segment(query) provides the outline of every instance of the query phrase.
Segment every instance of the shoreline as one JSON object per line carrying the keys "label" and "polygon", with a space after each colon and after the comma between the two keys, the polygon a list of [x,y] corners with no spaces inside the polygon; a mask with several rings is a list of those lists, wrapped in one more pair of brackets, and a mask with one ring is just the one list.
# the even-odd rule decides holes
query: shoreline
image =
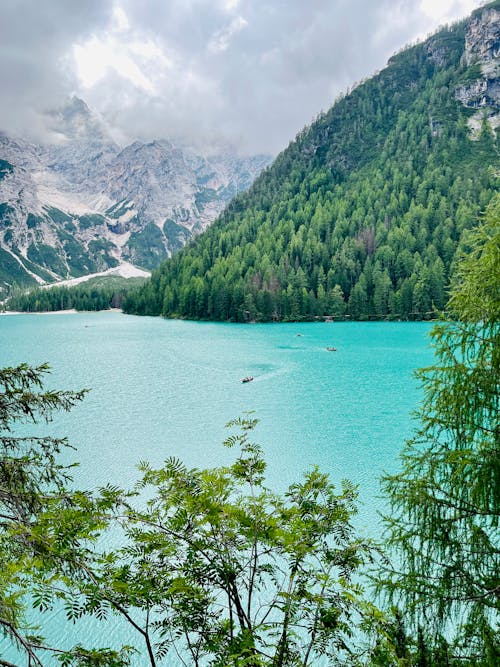
{"label": "shoreline", "polygon": [[109,308],[111,309],[93,310],[85,310],[79,311],[75,309],[71,309],[52,311],[0,311],[0,316],[28,315],[43,315],[41,316],[50,315],[75,314],[85,314],[109,312],[112,313],[123,313],[122,309],[118,308]]}

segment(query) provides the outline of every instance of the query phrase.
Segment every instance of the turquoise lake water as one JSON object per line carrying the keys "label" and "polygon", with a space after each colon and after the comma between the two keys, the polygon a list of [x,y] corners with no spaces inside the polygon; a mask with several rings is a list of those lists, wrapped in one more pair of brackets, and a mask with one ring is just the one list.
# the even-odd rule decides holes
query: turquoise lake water
{"label": "turquoise lake water", "polygon": [[[380,528],[378,514],[384,503],[378,496],[380,474],[398,469],[398,453],[413,427],[410,414],[418,405],[419,391],[412,371],[432,362],[428,323],[304,323],[261,325],[239,325],[170,321],[157,318],[139,318],[111,312],[107,313],[0,316],[0,366],[49,362],[52,368],[49,386],[67,389],[92,388],[86,399],[69,414],[57,415],[53,424],[42,432],[67,437],[78,450],[67,454],[67,462],[80,461],[74,477],[79,488],[91,488],[110,482],[127,488],[138,478],[135,467],[140,460],[148,460],[155,466],[171,455],[182,458],[189,466],[205,467],[229,462],[233,456],[221,444],[227,434],[223,424],[251,409],[260,421],[253,438],[264,447],[268,463],[268,485],[281,491],[314,464],[330,474],[334,482],[347,478],[359,485],[360,511],[355,523],[359,530],[376,537]],[[50,620],[48,634],[62,643],[69,630],[62,628],[59,614]],[[103,631],[84,624],[70,631],[82,643]],[[105,634],[108,646],[110,636],[121,639],[125,636],[118,622]],[[0,654],[8,659],[8,651],[0,639]],[[255,381],[242,385],[240,378],[252,375]],[[336,352],[325,351],[329,345],[338,348]]]}

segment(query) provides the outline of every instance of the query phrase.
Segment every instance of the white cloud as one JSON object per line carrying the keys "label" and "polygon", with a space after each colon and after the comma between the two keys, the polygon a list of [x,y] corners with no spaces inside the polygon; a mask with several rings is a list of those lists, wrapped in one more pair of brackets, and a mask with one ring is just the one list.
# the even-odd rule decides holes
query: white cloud
{"label": "white cloud", "polygon": [[233,19],[229,25],[216,32],[208,44],[208,49],[214,53],[219,53],[227,50],[234,36],[248,25],[248,23],[246,19],[240,16]]}
{"label": "white cloud", "polygon": [[420,0],[420,7],[426,16],[432,19],[436,25],[451,22],[473,11],[478,5],[477,0]]}
{"label": "white cloud", "polygon": [[40,131],[39,112],[59,105],[69,93],[75,93],[104,115],[120,134],[130,139],[184,136],[195,142],[224,138],[252,151],[278,151],[322,109],[328,109],[340,92],[384,66],[389,56],[407,43],[435,29],[438,25],[459,18],[480,5],[480,0],[270,0],[76,0],[0,1],[0,87],[2,94],[0,129],[29,137]]}
{"label": "white cloud", "polygon": [[163,52],[161,46],[150,37],[138,34],[132,29],[127,15],[121,7],[115,6],[113,10],[112,21],[108,29],[94,35],[85,42],[73,44],[73,54],[76,65],[76,72],[84,89],[90,89],[111,73],[116,73],[142,91],[154,96],[158,91],[154,80],[162,77],[164,70],[172,67],[172,62]]}
{"label": "white cloud", "polygon": [[113,10],[113,14],[114,26],[117,31],[125,31],[130,28],[130,24],[127,16],[123,9],[119,6],[115,6]]}
{"label": "white cloud", "polygon": [[112,38],[101,40],[94,36],[85,43],[74,45],[73,49],[77,74],[83,87],[90,88],[105,77],[112,70],[132,83],[138,88],[151,94],[155,92],[154,85],[138,64],[134,61],[133,52],[130,46],[118,42]]}

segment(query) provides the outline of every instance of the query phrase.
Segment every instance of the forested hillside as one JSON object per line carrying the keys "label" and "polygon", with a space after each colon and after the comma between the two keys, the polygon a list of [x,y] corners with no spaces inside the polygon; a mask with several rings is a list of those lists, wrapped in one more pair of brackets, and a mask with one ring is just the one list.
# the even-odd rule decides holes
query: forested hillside
{"label": "forested hillside", "polygon": [[499,1],[475,12],[469,19],[446,29],[392,57],[386,68],[345,96],[297,137],[245,194],[236,197],[213,226],[153,273],[151,280],[126,300],[125,310],[131,313],[238,321],[299,319],[320,316],[361,318],[378,317],[425,317],[444,306],[455,254],[464,230],[475,225],[498,186],[499,138],[496,130],[500,105],[498,74]]}

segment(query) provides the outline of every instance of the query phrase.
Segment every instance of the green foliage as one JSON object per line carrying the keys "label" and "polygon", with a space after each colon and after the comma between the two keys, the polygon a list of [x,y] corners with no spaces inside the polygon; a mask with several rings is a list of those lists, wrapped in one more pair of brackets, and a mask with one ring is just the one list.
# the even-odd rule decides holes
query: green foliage
{"label": "green foliage", "polygon": [[35,215],[29,212],[26,220],[26,224],[28,229],[33,229],[40,226],[43,221],[43,218],[39,216]]}
{"label": "green foliage", "polygon": [[117,219],[128,212],[130,209],[129,203],[127,200],[123,200],[118,202],[110,207],[105,211],[105,215],[112,218]]}
{"label": "green foliage", "polygon": [[0,220],[1,226],[5,227],[10,225],[10,216],[14,213],[14,209],[10,205],[6,203],[0,203]]}
{"label": "green foliage", "polygon": [[67,223],[72,223],[72,217],[66,213],[54,207],[45,207],[46,212],[49,216],[54,222],[62,224]]}
{"label": "green foliage", "polygon": [[53,280],[53,275],[49,271],[34,263],[30,260],[29,256],[22,256],[16,248],[11,251],[21,261],[26,270],[31,272],[32,274],[37,275],[44,280],[49,281]]}
{"label": "green foliage", "polygon": [[[387,518],[389,548],[394,549],[394,565],[383,570],[378,584],[396,606],[385,615],[363,599],[358,574],[373,555],[373,547],[358,537],[351,526],[357,491],[346,481],[338,492],[327,477],[315,468],[279,495],[265,485],[266,464],[260,447],[250,440],[257,420],[242,417],[228,425],[238,429],[224,444],[239,451],[234,462],[224,467],[190,470],[178,459],[168,459],[160,470],[141,464],[142,478],[133,495],[108,487],[97,496],[68,489],[69,471],[56,460],[66,441],[50,437],[24,437],[13,434],[16,423],[51,419],[54,410],[71,409],[84,393],[43,391],[42,382],[48,368],[23,366],[0,370],[0,631],[37,666],[44,664],[39,654],[48,650],[66,667],[128,666],[133,648],[49,648],[24,619],[28,601],[43,614],[59,602],[71,622],[89,614],[99,620],[118,613],[142,639],[151,667],[168,659],[171,651],[178,651],[189,665],[221,667],[303,667],[319,663],[408,667],[496,667],[500,657],[498,634],[500,551],[498,540],[500,505],[499,379],[500,375],[500,196],[489,205],[483,224],[464,237],[449,308],[454,320],[436,325],[433,334],[437,363],[419,372],[424,391],[419,430],[403,452],[403,470],[383,480],[392,511]],[[95,542],[109,526],[124,539],[113,553],[99,553]],[[318,290],[326,300],[330,288],[339,308],[343,289],[319,273]],[[359,654],[360,631],[371,629],[373,642]],[[384,304],[384,279],[380,276],[377,297]],[[298,283],[308,299],[303,275],[298,271]],[[249,313],[257,306],[246,298]],[[359,291],[358,308],[367,294]]]}
{"label": "green foliage", "polygon": [[[63,253],[56,251],[60,257],[59,262],[66,262],[70,275],[78,277],[87,274],[104,270],[111,267],[117,266],[118,262],[111,254],[113,244],[107,240],[98,238],[90,241],[87,248],[73,237],[69,231],[74,231],[74,224],[70,221],[66,221],[65,226],[66,229],[60,228],[57,233],[60,241],[62,245]],[[99,224],[102,216],[92,215],[81,216],[80,221],[84,219],[84,223],[88,226],[93,226]],[[44,250],[42,258],[46,265],[48,253]],[[58,260],[50,258],[53,262]]]}
{"label": "green foliage", "polygon": [[380,584],[389,588],[393,600],[402,604],[408,617],[424,629],[430,646],[435,649],[441,632],[452,642],[449,654],[462,657],[463,664],[495,666],[500,660],[499,628],[500,550],[498,535],[500,516],[500,435],[498,417],[500,413],[499,379],[500,375],[500,199],[498,195],[488,209],[484,223],[467,237],[467,252],[460,259],[449,307],[456,321],[439,324],[432,332],[437,364],[418,373],[424,389],[424,401],[419,411],[420,429],[404,450],[402,472],[385,478],[384,487],[393,509],[387,520],[389,545],[395,550],[396,566]]}
{"label": "green foliage", "polygon": [[14,172],[14,166],[7,161],[3,159],[0,159],[0,180],[2,180],[8,175]]}
{"label": "green foliage", "polygon": [[[17,225],[13,223],[15,212],[8,204],[0,204],[0,229],[7,228],[3,235],[4,243],[13,245],[12,253],[19,258],[20,263],[0,249],[4,258],[0,265],[0,294],[2,298],[12,292],[16,292],[16,288],[25,285],[31,285],[36,283],[31,274],[38,276],[50,284],[55,278],[66,278],[70,276],[80,276],[117,266],[119,262],[112,254],[114,247],[111,242],[103,238],[95,238],[86,243],[79,242],[74,235],[77,229],[71,217],[55,207],[45,207],[45,212],[43,216],[28,213],[25,223],[29,231],[26,238],[28,242],[26,257],[15,249],[17,235],[13,232]],[[53,246],[40,242],[43,235],[39,227],[44,222],[54,221],[58,227],[57,232],[58,241]],[[103,224],[105,220],[101,215],[87,215],[79,217],[83,229]]]}
{"label": "green foliage", "polygon": [[[479,141],[470,140],[467,122],[470,112],[454,98],[454,91],[464,76],[475,74],[463,64],[464,26],[462,22],[431,37],[427,42],[407,49],[392,58],[387,68],[354,89],[297,136],[247,192],[236,197],[216,223],[153,273],[151,281],[128,299],[124,309],[134,313],[220,320],[297,320],[330,315],[355,318],[430,318],[445,306],[457,247],[464,230],[473,228],[497,188],[498,152],[492,132],[484,132]],[[344,304],[339,307],[337,287],[341,290]]]}
{"label": "green foliage", "polygon": [[11,285],[13,281],[19,285],[28,286],[36,284],[35,280],[10,253],[0,247],[0,298],[10,293]]}
{"label": "green foliage", "polygon": [[40,420],[50,421],[55,410],[70,410],[82,397],[84,392],[42,391],[43,376],[48,372],[47,365],[33,368],[24,364],[14,368],[0,369],[0,624],[0,631],[26,654],[31,665],[42,665],[36,650],[43,646],[42,641],[24,621],[25,589],[36,577],[46,581],[53,577],[56,563],[64,551],[64,540],[59,545],[50,539],[50,532],[46,532],[54,507],[58,507],[60,523],[56,535],[64,536],[64,511],[72,504],[65,487],[70,478],[68,469],[58,464],[57,456],[68,444],[66,440],[49,437],[16,436],[11,432],[17,422],[35,423]]}
{"label": "green foliage", "polygon": [[227,467],[189,471],[179,459],[168,459],[162,469],[152,469],[147,463],[141,466],[143,477],[137,491],[149,498],[145,510],[128,504],[122,527],[129,540],[127,546],[109,558],[98,585],[88,588],[89,597],[103,595],[113,606],[128,614],[142,610],[141,632],[145,639],[152,666],[173,648],[193,665],[284,667],[314,665],[320,656],[329,657],[339,665],[354,654],[356,623],[364,612],[360,586],[354,580],[362,564],[371,558],[371,547],[356,535],[350,521],[355,511],[356,491],[347,481],[337,493],[327,476],[314,469],[280,496],[265,487],[265,463],[260,447],[249,440],[257,420],[243,418],[228,425],[240,429],[224,443],[240,451],[234,463]]}
{"label": "green foliage", "polygon": [[378,614],[371,622],[371,629],[376,628],[376,639],[374,645],[366,652],[363,664],[373,667],[476,667],[487,664],[454,651],[448,640],[433,629],[429,634],[421,626],[417,627],[414,633],[409,633],[404,620],[404,616],[396,607],[385,614]]}
{"label": "green foliage", "polygon": [[61,229],[58,229],[58,236],[64,251],[66,261],[70,270],[71,275],[80,276],[97,271],[98,267],[89,256],[84,246],[68,233]]}
{"label": "green foliage", "polygon": [[51,246],[44,244],[33,244],[28,247],[27,254],[28,258],[34,263],[44,267],[61,277],[66,277],[68,270],[62,259],[56,249]]}
{"label": "green foliage", "polygon": [[206,188],[203,190],[201,190],[195,193],[195,202],[198,209],[202,211],[205,205],[213,201],[216,201],[218,197],[217,191],[211,188]]}
{"label": "green foliage", "polygon": [[132,233],[125,249],[128,259],[138,266],[148,270],[158,266],[158,263],[167,256],[165,245],[165,240],[161,230],[153,223],[148,223],[142,230]]}
{"label": "green foliage", "polygon": [[[500,0],[493,0],[490,2],[488,2],[483,6],[488,9],[492,8],[499,9],[500,9]],[[480,11],[479,8],[478,10],[474,10],[476,11],[473,13],[477,15]]]}
{"label": "green foliage", "polygon": [[99,238],[90,241],[88,245],[88,251],[99,270],[107,270],[105,269],[118,266],[119,262],[111,253],[115,247],[111,242],[105,239]]}
{"label": "green foliage", "polygon": [[57,657],[62,667],[125,667],[130,665],[130,655],[136,652],[130,647],[125,647],[118,651],[107,649],[85,649],[83,646],[79,645],[69,652],[61,652]]}
{"label": "green foliage", "polygon": [[97,214],[87,214],[79,216],[79,225],[81,229],[87,229],[100,226],[106,224],[106,220],[104,216]]}
{"label": "green foliage", "polygon": [[167,219],[163,226],[163,231],[168,242],[169,247],[172,252],[177,252],[184,246],[190,237],[190,232],[184,227],[175,223],[172,219]]}
{"label": "green foliage", "polygon": [[[17,367],[0,369],[0,634],[27,659],[27,664],[39,667],[48,664],[44,656],[50,656],[50,665],[56,660],[66,667],[124,667],[130,664],[131,647],[125,646],[118,650],[79,645],[69,648],[63,635],[57,646],[48,645],[35,626],[27,621],[27,609],[37,610],[39,615],[52,610],[56,604],[65,606],[67,619],[75,621],[84,613],[89,613],[90,607],[82,608],[79,597],[79,588],[96,576],[101,558],[93,545],[108,522],[110,509],[116,504],[116,493],[111,489],[104,489],[96,500],[91,494],[71,490],[71,467],[60,465],[58,458],[62,451],[69,447],[67,440],[48,436],[16,435],[20,425],[51,421],[55,411],[70,410],[83,398],[85,391],[57,391],[44,389],[43,382],[49,370],[47,366],[32,367],[24,364]],[[91,610],[97,618],[103,618],[95,603]],[[11,665],[0,658],[0,665]],[[30,619],[35,617],[31,610]]]}
{"label": "green foliage", "polygon": [[5,306],[8,310],[26,312],[44,312],[75,309],[79,311],[87,311],[106,310],[112,308],[120,308],[125,295],[136,288],[144,282],[144,278],[123,278],[115,276],[106,276],[91,279],[81,284],[69,287],[63,286],[56,286],[48,288],[38,288],[28,291],[17,292],[8,299]]}

